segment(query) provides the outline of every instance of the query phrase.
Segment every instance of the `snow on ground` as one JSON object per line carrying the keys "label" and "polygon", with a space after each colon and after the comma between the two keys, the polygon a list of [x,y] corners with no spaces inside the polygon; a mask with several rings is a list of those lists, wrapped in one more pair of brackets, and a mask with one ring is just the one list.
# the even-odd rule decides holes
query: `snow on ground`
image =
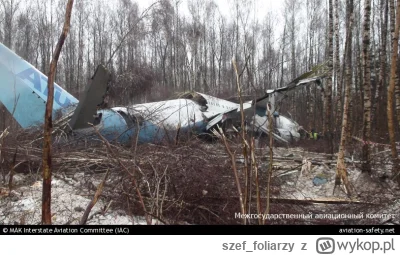
{"label": "snow on ground", "polygon": [[[275,148],[273,154],[281,157],[297,159],[303,159],[303,166],[302,171],[295,171],[299,169],[300,162],[286,161],[281,161],[277,159],[274,164],[278,166],[285,166],[284,170],[277,171],[272,174],[282,180],[281,190],[280,194],[290,194],[291,198],[296,199],[315,199],[319,197],[324,198],[332,197],[343,199],[347,198],[342,186],[337,188],[334,195],[333,192],[335,186],[336,166],[336,156],[333,160],[329,160],[322,154],[311,152],[306,152],[298,148]],[[358,195],[362,195],[363,192],[372,192],[384,189],[398,191],[395,193],[387,192],[391,194],[391,198],[395,198],[398,194],[399,189],[394,182],[387,180],[379,184],[377,180],[361,172],[359,168],[353,163],[347,163],[347,171],[349,180]],[[293,166],[294,171],[287,171],[288,166]],[[306,166],[309,161],[309,167]],[[316,164],[310,162],[316,162]]]}
{"label": "snow on ground", "polygon": [[[335,184],[336,156],[333,160],[329,160],[321,154],[310,152],[306,152],[302,149],[290,148],[292,149],[282,148],[278,148],[273,152],[282,157],[302,158],[304,163],[308,161],[316,161],[322,164],[310,164],[310,168],[304,167],[302,171],[279,171],[277,174],[280,184],[280,198],[297,199],[302,200],[349,201],[349,206],[352,202],[346,195],[343,185],[337,186],[334,193]],[[389,214],[393,215],[391,222],[398,224],[400,223],[400,190],[397,184],[393,182],[390,178],[385,179],[381,179],[362,172],[357,164],[348,162],[347,167],[348,178],[357,196],[356,200],[363,202],[368,206],[368,203],[378,205],[371,209],[353,206],[352,213],[358,213]],[[390,176],[389,169],[373,169],[374,173],[382,174],[384,172]],[[297,165],[286,161],[279,164],[288,166],[290,164]],[[326,206],[320,203],[320,209]],[[379,222],[384,223],[384,218]]]}
{"label": "snow on ground", "polygon": [[[279,181],[279,194],[274,194],[275,198],[307,200],[348,200],[342,187],[338,187],[333,195],[333,190],[335,186],[335,160],[330,161],[322,154],[305,151],[299,148],[281,148],[274,148],[274,157],[281,158],[274,161],[274,165],[281,166],[281,169],[273,172],[274,179]],[[9,195],[7,184],[0,182],[0,224],[41,224],[42,183],[30,175],[16,174],[13,179],[14,188]],[[101,181],[83,173],[75,173],[72,178],[57,176],[52,179],[52,218],[53,224],[78,224],[87,206],[93,197],[96,185]],[[350,182],[353,184],[360,201],[365,201],[379,204],[373,212],[368,209],[364,213],[377,213],[398,215],[392,222],[396,223],[400,222],[400,190],[393,182],[387,179],[383,180],[363,174],[354,163],[346,163]],[[122,210],[116,210],[100,197],[99,202],[92,208],[87,224],[123,224],[146,224],[144,217],[129,216]],[[317,162],[322,162],[322,164],[312,164],[300,171],[298,167],[301,163],[300,159]],[[361,208],[349,203],[346,207],[350,213],[357,213]],[[324,204],[317,204],[316,207],[322,211],[331,210]],[[84,182],[89,178],[92,185],[92,189],[85,188]]]}
{"label": "snow on ground", "polygon": [[[16,181],[17,187],[9,194],[7,189],[1,187],[0,194],[0,224],[40,224],[41,220],[42,181],[38,181],[27,185],[22,185],[24,176],[20,174],[13,177]],[[57,178],[53,178],[52,183],[52,222],[57,225],[68,224],[78,224],[86,208],[93,196],[94,192],[86,193],[77,189],[79,183],[69,179],[69,183],[63,180]],[[131,217],[127,215],[121,210],[114,211],[110,209],[104,214],[98,213],[107,205],[100,199],[92,209],[87,222],[88,225],[96,224],[101,225],[112,225],[146,224],[144,217]]]}

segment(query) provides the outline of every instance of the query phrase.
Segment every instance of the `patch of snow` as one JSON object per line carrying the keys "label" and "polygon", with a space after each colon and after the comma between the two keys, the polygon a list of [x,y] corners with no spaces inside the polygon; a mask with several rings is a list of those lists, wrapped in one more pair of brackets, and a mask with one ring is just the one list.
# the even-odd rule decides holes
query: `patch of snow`
{"label": "patch of snow", "polygon": [[[42,181],[37,181],[30,185],[22,186],[13,190],[11,196],[2,196],[0,203],[0,224],[40,224],[41,220],[42,192]],[[92,194],[79,194],[74,186],[58,178],[53,178],[52,183],[52,197],[51,210],[53,215],[52,219],[52,223],[56,225],[67,224],[78,224],[87,206],[93,197],[94,192],[89,192]],[[118,225],[141,224],[146,224],[146,221],[140,217],[133,217],[133,219],[120,211],[109,210],[103,215],[99,213],[105,204],[100,198],[96,205],[92,208],[87,224],[94,225],[98,224],[105,225],[114,224]]]}

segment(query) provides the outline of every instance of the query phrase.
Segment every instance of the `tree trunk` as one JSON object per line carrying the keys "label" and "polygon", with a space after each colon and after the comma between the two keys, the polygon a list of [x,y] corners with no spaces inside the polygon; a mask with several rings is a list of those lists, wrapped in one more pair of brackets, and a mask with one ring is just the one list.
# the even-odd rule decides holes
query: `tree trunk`
{"label": "tree trunk", "polygon": [[371,161],[370,154],[370,147],[371,125],[371,73],[370,67],[371,63],[370,54],[370,26],[371,4],[371,0],[365,0],[364,14],[363,37],[363,50],[362,54],[363,60],[363,83],[364,99],[363,97],[364,105],[363,133],[364,144],[362,148],[363,162],[362,167],[362,171],[366,172],[370,172],[371,168],[370,161]]}
{"label": "tree trunk", "polygon": [[48,76],[48,95],[46,105],[45,117],[44,134],[43,157],[42,161],[43,169],[43,182],[42,205],[42,224],[51,224],[51,186],[52,164],[51,151],[52,147],[51,144],[52,122],[52,115],[54,95],[54,81],[57,65],[58,60],[61,52],[62,47],[69,31],[71,14],[74,0],[68,0],[66,9],[65,18],[63,29],[53,54],[53,58],[50,65],[50,70]]}
{"label": "tree trunk", "polygon": [[381,11],[383,14],[383,20],[381,23],[381,34],[380,57],[380,66],[378,86],[376,90],[374,103],[372,109],[371,116],[371,120],[375,122],[374,127],[378,134],[381,130],[381,125],[379,125],[383,120],[382,116],[384,112],[382,109],[384,109],[383,105],[383,90],[386,84],[386,69],[387,67],[386,62],[386,58],[387,50],[386,52],[387,42],[387,37],[388,15],[388,4],[386,0],[381,0]]}
{"label": "tree trunk", "polygon": [[[388,101],[387,106],[388,124],[388,128],[390,141],[392,158],[393,162],[393,171],[394,177],[400,185],[400,172],[398,155],[396,147],[395,138],[394,122],[393,101],[393,96],[395,87],[397,63],[398,51],[399,26],[400,20],[400,1],[397,1],[397,7],[396,24],[394,32],[392,39],[392,52],[393,52],[391,60],[391,67],[390,80],[388,90]],[[394,13],[394,0],[391,0],[391,12]]]}
{"label": "tree trunk", "polygon": [[[400,87],[398,73],[396,72],[394,80],[395,84],[395,104],[397,121],[400,128]],[[395,11],[395,7],[393,2],[393,8],[391,8],[391,17],[393,17],[393,26],[390,28],[395,29],[395,23],[398,20],[394,21],[394,17],[396,16],[396,20],[398,17],[397,11],[396,13]],[[392,30],[393,41],[395,36],[395,33],[397,32]],[[394,53],[394,44],[392,54],[398,54],[398,52]]]}
{"label": "tree trunk", "polygon": [[338,157],[337,162],[336,177],[335,186],[340,185],[342,181],[345,186],[349,196],[351,196],[352,192],[351,187],[349,183],[346,169],[344,159],[345,150],[346,146],[346,142],[348,135],[348,129],[347,125],[348,123],[349,103],[351,90],[352,74],[352,40],[353,18],[354,20],[353,13],[354,5],[353,0],[348,0],[346,8],[346,33],[345,56],[345,65],[346,73],[345,90],[342,125],[341,136]]}
{"label": "tree trunk", "polygon": [[324,126],[323,131],[324,135],[327,140],[330,152],[331,154],[333,149],[332,144],[332,105],[332,84],[333,62],[333,24],[333,6],[332,1],[334,0],[329,0],[329,22],[328,45],[328,66],[327,85],[325,91],[325,111]]}
{"label": "tree trunk", "polygon": [[335,0],[335,82],[337,86],[337,93],[336,95],[337,99],[336,104],[337,102],[336,122],[335,129],[335,135],[336,133],[336,127],[340,127],[341,123],[342,111],[342,82],[341,82],[339,77],[340,69],[340,59],[339,55],[340,51],[339,42],[339,0]]}

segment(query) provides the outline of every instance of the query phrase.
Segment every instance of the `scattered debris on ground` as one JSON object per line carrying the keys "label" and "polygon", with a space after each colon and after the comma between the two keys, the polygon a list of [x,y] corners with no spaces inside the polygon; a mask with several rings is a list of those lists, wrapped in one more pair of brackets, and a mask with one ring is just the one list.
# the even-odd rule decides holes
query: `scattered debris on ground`
{"label": "scattered debris on ground", "polygon": [[[146,213],[152,217],[152,224],[241,224],[241,219],[234,215],[241,211],[230,160],[221,143],[194,139],[177,145],[155,145],[147,144],[129,147],[111,146],[118,160],[110,155],[105,145],[99,142],[95,144],[72,140],[67,143],[53,145],[52,211],[54,224],[78,224],[106,171],[111,170],[100,199],[90,213],[87,224],[146,224],[145,213],[142,208],[133,181],[133,177],[137,182],[146,207]],[[369,176],[360,171],[360,163],[350,155],[346,158],[349,178],[357,194],[357,198],[349,199],[341,186],[335,187],[335,173],[336,157],[323,153],[319,153],[300,147],[275,147],[274,154],[271,190],[271,203],[270,214],[313,215],[312,218],[280,218],[270,219],[266,224],[399,224],[400,200],[400,191],[394,182],[383,176],[390,176],[390,163],[382,155],[375,163],[373,175]],[[1,154],[4,159],[1,168],[2,180],[0,186],[0,224],[41,224],[41,152],[39,144],[26,142],[16,147],[11,141],[5,141]],[[259,166],[262,207],[265,211],[266,197],[266,187],[269,162],[268,149],[264,147],[256,149],[256,156]],[[243,180],[241,145],[232,144],[232,151],[236,151],[236,161],[241,180]],[[9,189],[9,167],[15,154],[16,157],[11,193]],[[334,217],[341,215],[362,215],[361,218]],[[256,213],[255,199],[251,203],[250,213]],[[123,162],[128,169],[121,168],[119,162]],[[249,224],[258,224],[256,219]],[[251,188],[255,198],[255,187]],[[314,217],[316,215],[329,215],[322,217]]]}

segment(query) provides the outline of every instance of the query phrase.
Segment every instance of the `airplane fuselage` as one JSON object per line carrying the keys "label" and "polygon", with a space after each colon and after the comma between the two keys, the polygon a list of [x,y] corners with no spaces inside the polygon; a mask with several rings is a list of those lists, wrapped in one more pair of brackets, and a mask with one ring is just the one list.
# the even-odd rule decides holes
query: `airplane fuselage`
{"label": "airplane fuselage", "polygon": [[[54,82],[54,90],[53,114],[59,113],[66,119],[70,118],[69,126],[71,131],[76,133],[94,135],[93,128],[87,124],[92,122],[104,137],[111,141],[116,141],[127,144],[133,141],[136,136],[139,143],[153,142],[157,143],[165,139],[175,139],[178,133],[190,132],[199,133],[204,133],[227,120],[236,118],[236,123],[240,112],[240,105],[232,102],[196,92],[187,93],[181,98],[157,102],[140,104],[124,107],[115,107],[108,109],[97,110],[98,103],[103,95],[100,88],[107,88],[99,85],[107,85],[107,70],[99,67],[84,94],[83,100],[79,100]],[[44,120],[45,104],[47,100],[47,77],[30,64],[21,58],[5,46],[0,43],[0,101],[12,115],[22,128],[28,128],[43,124]],[[298,135],[298,124],[287,118],[282,116],[276,118],[275,126],[279,131],[280,135],[288,140]],[[259,120],[256,124],[256,128],[260,128],[265,134],[266,120],[264,108],[257,106],[256,111]],[[250,101],[243,104],[247,117],[254,115],[253,105]]]}
{"label": "airplane fuselage", "polygon": [[[94,127],[98,128],[102,135],[109,140],[126,144],[136,140],[136,136],[139,143],[157,143],[163,140],[174,139],[178,130],[183,133],[188,131],[199,132],[205,131],[206,120],[202,114],[201,107],[189,99],[176,99],[172,100],[134,105],[127,107],[115,107],[108,109],[98,110],[97,114],[100,118],[100,122]],[[85,131],[78,130],[77,133],[89,132],[89,127]]]}
{"label": "airplane fuselage", "polygon": [[[209,116],[215,116],[223,110],[237,109],[239,104],[201,94],[207,101],[207,105],[202,105],[190,99],[177,99],[148,103],[134,105],[127,107],[115,107],[110,109],[97,111],[102,115],[100,125],[102,134],[110,140],[116,140],[123,143],[128,143],[132,141],[136,141],[136,136],[139,143],[157,143],[163,140],[168,140],[175,139],[178,131],[182,134],[189,131],[199,134],[208,132],[207,127],[209,120]],[[279,135],[288,142],[301,138],[298,132],[298,124],[285,116],[274,117],[275,129],[279,130]],[[258,111],[255,118],[255,129],[268,134],[266,130],[268,126],[267,117],[263,111]]]}

